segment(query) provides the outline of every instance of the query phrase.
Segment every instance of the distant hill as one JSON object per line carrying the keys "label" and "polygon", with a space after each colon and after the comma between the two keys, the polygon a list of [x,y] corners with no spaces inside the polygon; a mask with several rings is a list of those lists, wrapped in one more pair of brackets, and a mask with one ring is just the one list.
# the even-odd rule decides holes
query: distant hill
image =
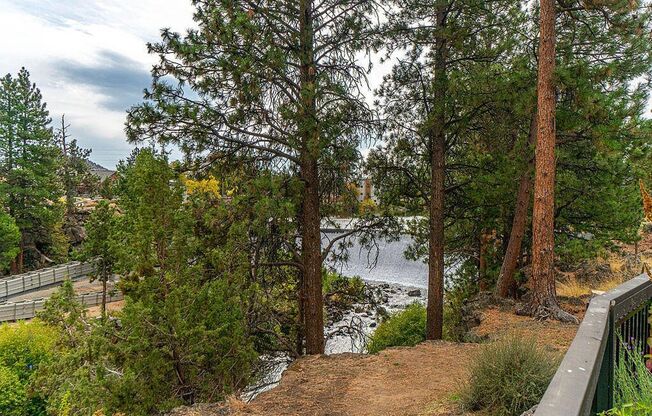
{"label": "distant hill", "polygon": [[86,162],[89,167],[91,173],[96,176],[102,181],[112,176],[116,172],[106,168],[92,161],[87,159]]}

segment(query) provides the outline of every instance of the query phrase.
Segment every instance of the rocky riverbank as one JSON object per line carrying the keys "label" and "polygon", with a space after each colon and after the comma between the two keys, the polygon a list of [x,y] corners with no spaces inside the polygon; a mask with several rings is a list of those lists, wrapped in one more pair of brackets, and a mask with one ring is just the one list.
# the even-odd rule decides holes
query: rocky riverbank
{"label": "rocky riverbank", "polygon": [[354,304],[352,308],[342,313],[338,320],[328,323],[326,327],[326,333],[329,337],[326,344],[325,354],[333,354],[349,352],[360,353],[365,351],[368,338],[379,324],[389,315],[404,309],[409,305],[415,302],[425,303],[425,291],[419,288],[381,282],[366,281],[365,283],[371,296],[371,301],[364,304]]}

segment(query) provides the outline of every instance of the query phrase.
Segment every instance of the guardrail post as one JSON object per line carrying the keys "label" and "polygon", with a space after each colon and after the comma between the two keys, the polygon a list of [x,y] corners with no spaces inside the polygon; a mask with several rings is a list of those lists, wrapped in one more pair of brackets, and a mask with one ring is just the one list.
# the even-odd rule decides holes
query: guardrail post
{"label": "guardrail post", "polygon": [[608,327],[608,336],[603,357],[598,380],[592,406],[591,414],[596,414],[613,408],[614,390],[614,378],[616,351],[615,323],[613,310],[611,308],[615,302],[611,301],[609,314]]}

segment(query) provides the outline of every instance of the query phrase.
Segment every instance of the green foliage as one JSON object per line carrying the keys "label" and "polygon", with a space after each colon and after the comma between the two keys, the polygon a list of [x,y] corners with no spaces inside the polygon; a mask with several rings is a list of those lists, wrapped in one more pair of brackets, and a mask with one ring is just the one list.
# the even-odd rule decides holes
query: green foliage
{"label": "green foliage", "polygon": [[342,274],[324,269],[322,276],[322,290],[324,294],[335,293],[335,292],[344,293],[353,296],[358,296],[364,293],[365,288],[365,284],[359,276],[349,277],[342,275]]}
{"label": "green foliage", "polygon": [[344,276],[336,272],[330,271],[323,269],[322,276],[322,291],[324,295],[326,310],[329,314],[328,317],[330,321],[336,321],[342,318],[342,313],[352,308],[354,304],[364,304],[373,300],[373,296],[362,279],[358,276],[350,277]]}
{"label": "green foliage", "polygon": [[484,345],[481,351],[472,360],[470,372],[470,378],[461,393],[461,402],[466,409],[475,411],[480,410],[485,410],[496,416],[504,416],[519,415],[539,402],[558,366],[559,358],[536,344],[534,340],[523,339],[516,336],[510,336],[504,339]]}
{"label": "green foliage", "polygon": [[60,127],[56,130],[55,138],[60,150],[62,159],[60,166],[60,173],[66,201],[66,219],[70,221],[74,221],[71,217],[75,209],[74,200],[77,195],[80,188],[84,188],[90,192],[97,181],[90,171],[90,167],[87,160],[91,153],[91,149],[86,149],[79,147],[76,138],[71,140],[68,134],[68,126],[65,121],[65,116],[62,116]]}
{"label": "green foliage", "polygon": [[647,416],[652,414],[652,403],[649,402],[645,403],[637,402],[635,403],[628,403],[609,410],[604,412],[600,413],[600,416]]}
{"label": "green foliage", "polygon": [[6,367],[12,370],[19,378],[22,383],[27,384],[32,376],[38,370],[40,363],[49,361],[52,357],[53,348],[57,340],[57,333],[50,327],[38,321],[33,321],[28,323],[22,322],[13,325],[5,324],[0,327],[0,366]]}
{"label": "green foliage", "polygon": [[475,261],[471,260],[462,263],[459,267],[457,275],[451,279],[450,284],[445,288],[443,334],[444,339],[455,342],[472,342],[477,339],[469,339],[469,329],[465,320],[465,312],[464,307],[470,299],[474,298],[478,292],[478,287],[476,283],[477,269],[475,266]]}
{"label": "green foliage", "polygon": [[413,346],[425,340],[426,311],[424,306],[418,303],[414,303],[406,308],[405,310],[392,315],[389,319],[381,323],[373,334],[367,347],[368,353],[377,353],[389,347],[398,346]]}
{"label": "green foliage", "polygon": [[27,408],[27,399],[26,390],[24,385],[16,374],[6,367],[0,366],[0,415],[7,416],[24,416]]}
{"label": "green foliage", "polygon": [[644,358],[622,348],[615,374],[615,407],[600,414],[603,416],[643,416],[652,414],[652,374],[646,366]]}
{"label": "green foliage", "polygon": [[49,254],[53,239],[52,234],[62,215],[62,208],[57,202],[61,195],[61,186],[57,174],[60,156],[50,125],[51,120],[39,90],[30,80],[28,73],[23,67],[15,78],[8,74],[0,80],[0,175],[3,179],[0,183],[0,201],[7,211],[14,219],[21,233],[23,257],[29,267],[37,266],[42,261],[39,252]]}
{"label": "green foliage", "polygon": [[47,366],[52,359],[54,352],[54,347],[57,341],[57,332],[51,328],[38,321],[22,322],[11,325],[7,324],[0,326],[0,368],[5,368],[9,370],[18,378],[25,395],[26,414],[30,416],[45,415],[45,398],[36,393],[30,392],[30,387],[42,366]]}
{"label": "green foliage", "polygon": [[[100,409],[106,409],[111,400],[109,387],[118,380],[113,363],[110,359],[107,338],[110,327],[101,320],[91,319],[86,315],[85,308],[76,300],[73,284],[67,280],[45,303],[44,310],[38,313],[38,317],[58,334],[52,350],[52,358],[40,366],[31,383],[31,388],[46,400],[48,414],[89,415]],[[61,413],[64,409],[67,413]]]}
{"label": "green foliage", "polygon": [[19,247],[20,237],[20,231],[12,217],[0,210],[0,273],[3,272],[16,257],[20,251]]}
{"label": "green foliage", "polygon": [[120,412],[136,415],[152,414],[197,401],[217,401],[245,386],[257,357],[243,308],[251,294],[244,285],[247,269],[238,267],[243,258],[214,250],[200,244],[206,234],[195,235],[197,223],[209,219],[210,214],[196,215],[203,196],[194,194],[190,203],[184,203],[181,184],[165,159],[148,150],[143,150],[121,168],[118,189],[123,216],[115,216],[108,203],[99,204],[89,225],[89,241],[84,249],[87,256],[103,255],[107,271],[113,267],[123,272],[122,289],[126,296],[125,305],[119,316],[119,327],[111,319],[93,320],[87,317],[83,307],[76,302],[71,282],[67,282],[48,301],[39,318],[59,331],[54,360],[40,372],[35,387],[47,397],[49,412],[65,412],[70,415],[85,415],[100,410],[106,413]]}
{"label": "green foliage", "polygon": [[87,237],[82,248],[82,258],[95,261],[96,267],[94,272],[91,276],[91,281],[98,280],[102,282],[103,297],[102,310],[102,317],[106,319],[106,308],[107,282],[112,275],[118,261],[118,249],[115,244],[118,230],[117,227],[118,222],[115,210],[106,200],[100,201],[91,215],[86,225]]}
{"label": "green foliage", "polygon": [[631,349],[627,348],[627,343],[621,339],[618,341],[623,345],[620,349],[620,353],[615,371],[614,390],[614,408],[601,414],[605,416],[643,416],[652,413],[652,374],[646,364],[646,360],[650,357],[639,355],[637,346]]}

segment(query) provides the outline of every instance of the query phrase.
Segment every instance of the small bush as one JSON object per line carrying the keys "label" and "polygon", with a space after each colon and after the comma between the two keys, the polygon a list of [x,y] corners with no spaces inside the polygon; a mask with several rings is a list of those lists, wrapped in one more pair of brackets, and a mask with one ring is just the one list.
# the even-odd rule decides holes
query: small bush
{"label": "small bush", "polygon": [[[53,357],[53,351],[57,338],[57,331],[36,320],[29,322],[21,322],[13,325],[5,324],[0,326],[0,367],[7,368],[16,376],[23,387],[23,392],[27,392],[26,414],[32,416],[39,416],[47,414],[45,409],[46,403],[45,398],[30,389],[32,382],[40,367],[49,362]],[[4,415],[1,410],[0,415]]]}
{"label": "small bush", "polygon": [[[601,414],[612,416],[647,415],[652,413],[652,375],[646,366],[645,357],[635,353],[636,349],[621,348],[615,373],[615,408]],[[621,339],[620,341],[623,345],[625,344]]]}
{"label": "small bush", "polygon": [[415,302],[404,310],[393,315],[387,320],[381,323],[371,337],[368,347],[368,353],[376,353],[389,347],[398,346],[413,346],[425,340],[426,315],[426,311],[424,306]]}
{"label": "small bush", "polygon": [[524,340],[513,336],[484,346],[479,354],[472,361],[470,379],[461,393],[461,403],[468,411],[487,410],[493,415],[500,416],[519,415],[539,402],[555,372],[559,362],[559,357],[547,352],[535,344],[534,340]]}
{"label": "small bush", "polygon": [[53,349],[57,338],[57,334],[55,330],[38,321],[22,322],[12,325],[5,324],[0,326],[0,365],[11,369],[19,378],[22,383],[27,383],[42,362],[46,362],[51,358]]}
{"label": "small bush", "polygon": [[25,387],[21,382],[17,374],[7,367],[0,366],[0,415],[5,416],[24,416],[27,408],[27,396]]}

